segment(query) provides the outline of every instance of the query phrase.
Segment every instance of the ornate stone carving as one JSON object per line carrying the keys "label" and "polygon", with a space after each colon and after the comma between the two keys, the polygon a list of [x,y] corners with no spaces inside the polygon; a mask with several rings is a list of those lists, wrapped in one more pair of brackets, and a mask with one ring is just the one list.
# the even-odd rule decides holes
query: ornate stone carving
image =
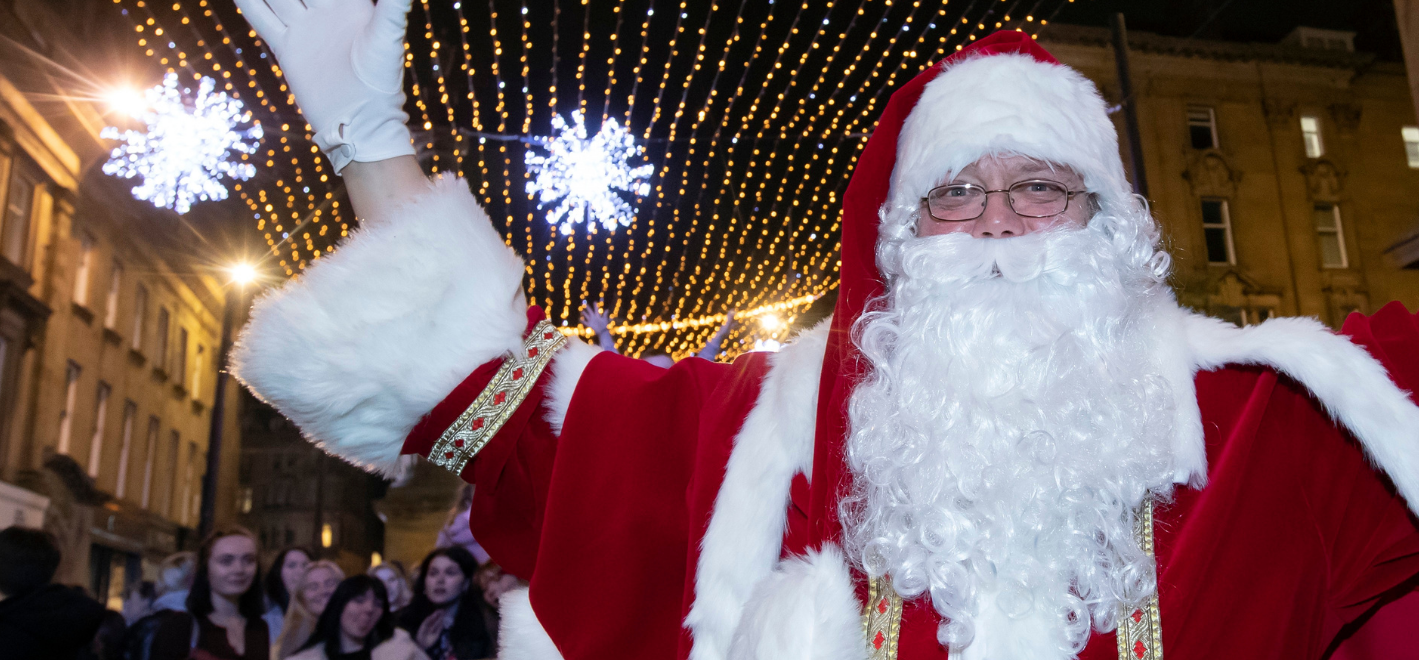
{"label": "ornate stone carving", "polygon": [[1338,103],[1330,106],[1329,110],[1340,134],[1353,134],[1357,128],[1361,119],[1362,109],[1360,105],[1348,103]]}
{"label": "ornate stone carving", "polygon": [[1214,149],[1199,152],[1190,157],[1188,167],[1181,176],[1190,183],[1193,194],[1202,197],[1222,197],[1229,198],[1235,196],[1236,186],[1241,181],[1241,173],[1232,168],[1227,159],[1221,152]]}
{"label": "ornate stone carving", "polygon": [[1288,101],[1276,99],[1263,99],[1263,111],[1268,123],[1274,127],[1288,126],[1294,119],[1297,105],[1296,101]]}
{"label": "ornate stone carving", "polygon": [[1345,176],[1345,172],[1333,163],[1325,159],[1320,159],[1306,163],[1298,169],[1306,176],[1308,192],[1312,201],[1333,202],[1340,201]]}

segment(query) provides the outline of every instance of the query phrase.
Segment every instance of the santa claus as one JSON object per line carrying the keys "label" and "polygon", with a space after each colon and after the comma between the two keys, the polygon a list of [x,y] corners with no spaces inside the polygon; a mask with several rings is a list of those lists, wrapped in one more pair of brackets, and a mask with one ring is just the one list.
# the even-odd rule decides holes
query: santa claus
{"label": "santa claus", "polygon": [[460,179],[426,180],[411,155],[400,90],[405,0],[238,0],[246,16],[273,50],[320,143],[344,179],[364,226],[337,251],[256,304],[235,356],[239,378],[301,426],[313,443],[358,465],[392,475],[405,454],[418,454],[476,484],[471,525],[494,561],[530,585],[502,599],[501,657],[576,659],[862,658],[1032,660],[1075,658],[1320,658],[1343,627],[1374,610],[1419,573],[1419,531],[1405,502],[1419,503],[1419,411],[1406,391],[1419,384],[1419,322],[1397,305],[1347,321],[1345,338],[1308,319],[1289,317],[1242,329],[1180,309],[1166,283],[1170,263],[1146,203],[1130,193],[1106,105],[1093,84],[1018,32],[997,33],[931,67],[891,96],[844,195],[841,285],[835,316],[774,355],[750,354],[727,366],[690,358],[666,370],[564,337],[524,300],[523,267]]}

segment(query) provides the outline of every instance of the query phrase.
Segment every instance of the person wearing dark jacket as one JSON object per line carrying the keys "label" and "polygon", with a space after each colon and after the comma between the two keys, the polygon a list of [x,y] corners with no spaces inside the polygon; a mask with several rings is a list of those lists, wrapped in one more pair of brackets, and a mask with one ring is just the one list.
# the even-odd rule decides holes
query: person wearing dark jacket
{"label": "person wearing dark jacket", "polygon": [[106,609],[79,589],[50,583],[60,562],[60,553],[51,535],[38,530],[12,527],[0,531],[0,651],[9,660],[68,660],[74,658],[93,641]]}

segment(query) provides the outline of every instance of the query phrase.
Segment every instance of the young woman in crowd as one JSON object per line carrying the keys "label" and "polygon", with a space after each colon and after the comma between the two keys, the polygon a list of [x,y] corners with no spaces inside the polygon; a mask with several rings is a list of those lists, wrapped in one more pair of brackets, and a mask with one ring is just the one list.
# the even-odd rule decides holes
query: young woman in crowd
{"label": "young woman in crowd", "polygon": [[368,575],[357,575],[346,579],[339,584],[318,620],[314,632],[301,651],[292,656],[290,660],[429,660],[405,630],[394,627],[389,609],[387,594],[381,580]]}
{"label": "young woman in crowd", "polygon": [[269,639],[266,625],[262,617],[263,601],[258,579],[257,544],[251,532],[239,527],[227,527],[215,531],[205,540],[197,554],[196,569],[186,601],[187,616],[169,616],[153,633],[150,656],[151,660],[266,660],[269,656]]}
{"label": "young woman in crowd", "polygon": [[160,564],[158,578],[155,586],[157,597],[153,604],[153,610],[167,610],[185,611],[187,594],[192,585],[197,559],[195,553],[184,551],[167,556]]}
{"label": "young woman in crowd", "polygon": [[489,555],[472,534],[469,523],[474,490],[473,484],[463,484],[455,498],[444,526],[440,531],[436,540],[436,548],[460,546],[469,552],[480,565],[489,561]]}
{"label": "young woman in crowd", "polygon": [[410,603],[413,596],[407,575],[402,563],[395,560],[391,560],[372,567],[367,571],[368,575],[377,579],[384,585],[389,599],[389,609],[392,614],[397,614]]}
{"label": "young woman in crowd", "polygon": [[284,618],[288,609],[292,593],[298,589],[300,581],[311,561],[309,553],[301,547],[287,547],[279,552],[274,558],[265,580],[265,591],[267,610],[263,616],[267,623],[273,645],[283,628]]}
{"label": "young woman in crowd", "polygon": [[413,601],[399,616],[399,626],[409,632],[418,644],[432,660],[473,660],[491,657],[496,653],[489,609],[474,578],[479,563],[461,545],[437,549],[422,561],[415,584]]}
{"label": "young woman in crowd", "polygon": [[303,647],[315,629],[316,623],[341,580],[345,577],[343,571],[331,561],[321,560],[310,563],[298,582],[298,587],[290,600],[282,630],[275,643],[273,660],[284,660]]}

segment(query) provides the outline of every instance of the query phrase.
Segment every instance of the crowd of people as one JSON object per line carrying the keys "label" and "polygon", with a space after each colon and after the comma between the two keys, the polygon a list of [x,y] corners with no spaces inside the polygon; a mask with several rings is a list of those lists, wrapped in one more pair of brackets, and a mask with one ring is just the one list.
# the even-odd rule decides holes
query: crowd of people
{"label": "crowd of people", "polygon": [[410,575],[398,560],[372,565],[365,573],[349,576],[335,563],[298,546],[278,550],[262,572],[260,546],[251,531],[235,526],[221,528],[209,535],[196,552],[178,552],[162,561],[155,580],[135,582],[126,589],[120,613],[107,609],[81,588],[52,584],[61,556],[53,537],[43,531],[13,527],[0,531],[0,655],[19,660],[475,660],[497,655],[497,600],[518,581],[495,566],[467,532],[467,493],[462,493],[435,548]]}

